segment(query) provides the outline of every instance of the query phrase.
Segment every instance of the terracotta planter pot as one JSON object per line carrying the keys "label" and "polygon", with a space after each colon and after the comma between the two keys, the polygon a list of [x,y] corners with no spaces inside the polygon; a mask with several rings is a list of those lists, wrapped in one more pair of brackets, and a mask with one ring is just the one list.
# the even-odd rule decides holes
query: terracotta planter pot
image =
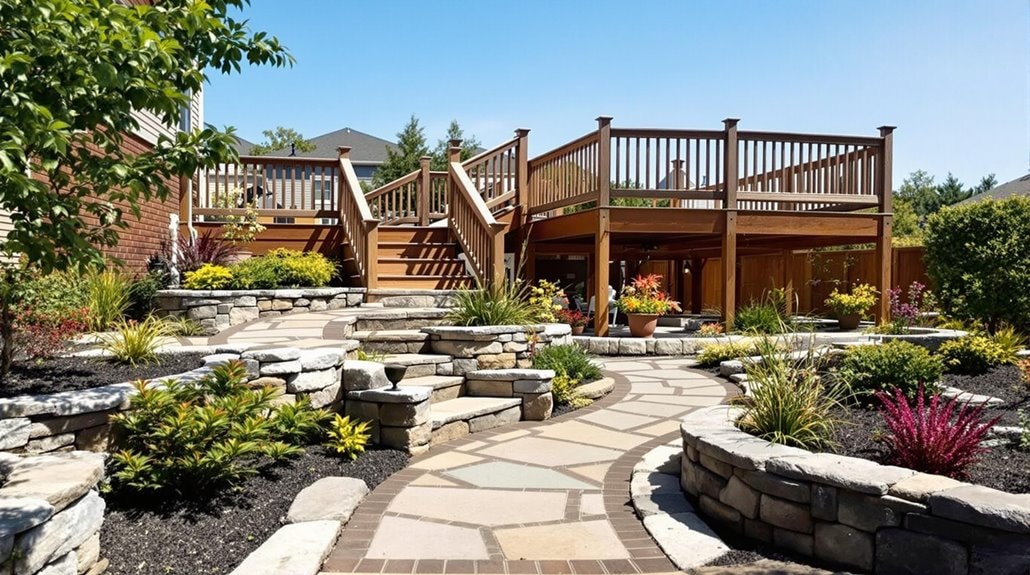
{"label": "terracotta planter pot", "polygon": [[658,314],[628,314],[628,323],[631,335],[634,337],[648,338],[653,337],[659,316]]}
{"label": "terracotta planter pot", "polygon": [[853,330],[857,329],[861,320],[861,314],[850,314],[848,315],[838,317],[838,325],[841,330]]}
{"label": "terracotta planter pot", "polygon": [[571,327],[571,333],[574,335],[580,335],[584,333],[585,327],[586,326],[575,326]]}

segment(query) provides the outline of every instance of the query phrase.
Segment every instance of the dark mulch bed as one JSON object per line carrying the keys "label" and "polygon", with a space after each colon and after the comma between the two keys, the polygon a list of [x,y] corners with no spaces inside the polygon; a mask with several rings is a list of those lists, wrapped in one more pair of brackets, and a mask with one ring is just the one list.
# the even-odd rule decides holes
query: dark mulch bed
{"label": "dark mulch bed", "polygon": [[191,353],[187,354],[163,354],[158,363],[136,367],[115,363],[105,358],[91,357],[55,357],[38,362],[32,361],[18,361],[13,364],[11,371],[0,387],[0,397],[8,397],[25,394],[37,394],[88,389],[110,384],[121,383],[142,379],[158,378],[181,373],[200,367],[202,354]]}
{"label": "dark mulch bed", "polygon": [[120,501],[113,495],[106,495],[108,506],[101,532],[102,554],[110,560],[109,575],[223,574],[231,571],[280,527],[295,496],[304,488],[322,477],[343,476],[362,478],[371,489],[407,465],[408,456],[402,451],[372,448],[353,461],[332,456],[321,446],[307,447],[304,455],[283,465],[268,468],[217,499],[200,502],[173,501],[146,506]]}
{"label": "dark mulch bed", "polygon": [[[1020,382],[1018,370],[1013,366],[1004,366],[978,376],[966,376],[948,375],[943,379],[946,384],[969,392],[994,396],[1006,400],[1006,404],[985,410],[984,418],[1002,417],[999,425],[1018,425],[1017,409],[1030,409],[1030,388]],[[1030,453],[1009,445],[994,446],[969,468],[965,481],[1013,493],[1030,493]],[[855,406],[838,412],[841,417],[849,423],[838,430],[835,439],[839,445],[835,452],[885,463],[886,454],[881,443],[877,441],[887,430],[877,409]]]}

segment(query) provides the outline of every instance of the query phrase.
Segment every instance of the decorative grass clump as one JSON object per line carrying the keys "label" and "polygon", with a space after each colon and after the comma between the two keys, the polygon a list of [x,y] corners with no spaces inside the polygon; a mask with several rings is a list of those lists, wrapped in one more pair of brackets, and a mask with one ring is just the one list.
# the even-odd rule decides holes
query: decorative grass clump
{"label": "decorative grass clump", "polygon": [[515,283],[505,283],[505,284],[488,288],[472,289],[461,289],[454,298],[453,307],[448,314],[447,319],[456,325],[470,326],[523,325],[534,323],[535,309],[529,302],[525,287]]}
{"label": "decorative grass clump", "polygon": [[533,367],[537,369],[549,369],[554,371],[558,374],[563,374],[583,382],[590,382],[601,378],[601,368],[593,362],[590,355],[576,344],[551,346],[540,349],[533,355]]}

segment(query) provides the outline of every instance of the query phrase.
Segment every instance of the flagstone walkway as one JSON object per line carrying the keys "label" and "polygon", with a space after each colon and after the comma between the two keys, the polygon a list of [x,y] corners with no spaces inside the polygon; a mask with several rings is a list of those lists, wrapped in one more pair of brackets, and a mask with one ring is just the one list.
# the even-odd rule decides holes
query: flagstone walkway
{"label": "flagstone walkway", "polygon": [[357,509],[323,567],[323,573],[522,573],[529,574],[572,573],[660,573],[677,571],[649,536],[631,508],[629,482],[633,467],[649,449],[678,440],[679,419],[696,408],[718,404],[731,393],[727,385],[704,374],[685,370],[689,360],[672,358],[606,359],[605,371],[616,379],[616,391],[592,406],[546,422],[528,422],[468,436],[435,448],[380,485]]}

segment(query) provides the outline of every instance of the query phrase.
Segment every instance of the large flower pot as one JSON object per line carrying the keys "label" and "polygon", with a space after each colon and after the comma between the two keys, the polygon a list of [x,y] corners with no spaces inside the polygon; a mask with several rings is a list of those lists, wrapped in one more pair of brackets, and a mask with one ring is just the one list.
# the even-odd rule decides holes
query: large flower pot
{"label": "large flower pot", "polygon": [[850,315],[838,316],[838,323],[840,330],[854,330],[858,328],[861,320],[861,314],[848,314]]}
{"label": "large flower pot", "polygon": [[648,338],[653,337],[657,324],[659,314],[628,314],[628,323],[631,335],[634,337]]}
{"label": "large flower pot", "polygon": [[580,335],[584,334],[585,326],[573,326],[572,325],[571,330],[572,335]]}

